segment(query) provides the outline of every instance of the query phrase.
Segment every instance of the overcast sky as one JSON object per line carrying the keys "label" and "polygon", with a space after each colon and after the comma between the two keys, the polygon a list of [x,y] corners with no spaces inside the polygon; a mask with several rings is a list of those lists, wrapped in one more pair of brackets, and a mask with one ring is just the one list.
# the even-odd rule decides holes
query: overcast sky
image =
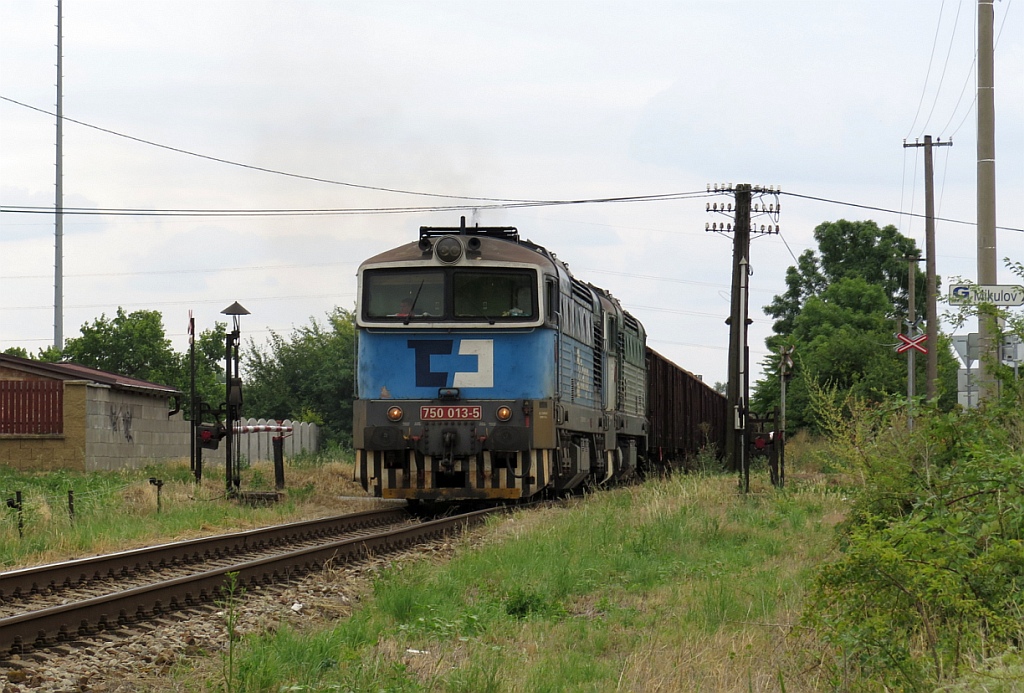
{"label": "overcast sky", "polygon": [[[594,2],[588,1],[391,1],[63,0],[64,108],[64,124],[64,206],[156,210],[305,210],[467,206],[463,210],[285,216],[190,217],[67,215],[64,221],[64,338],[102,314],[158,309],[176,349],[184,351],[189,310],[201,331],[227,319],[219,311],[237,300],[252,313],[242,321],[243,339],[260,341],[322,319],[335,306],[354,308],[356,267],[363,258],[416,239],[419,225],[458,225],[461,214],[482,225],[509,225],[559,255],[579,278],[608,289],[645,324],[652,347],[712,383],[726,380],[732,238],[704,231],[706,223],[732,221],[706,212],[708,183],[781,185],[781,234],[754,239],[751,252],[751,356],[761,362],[772,323],[760,309],[785,289],[785,269],[808,247],[817,224],[842,218],[895,225],[923,248],[924,193],[923,150],[902,146],[928,134],[954,145],[935,149],[936,215],[956,222],[937,223],[937,271],[944,279],[976,277],[976,72],[977,3],[971,0]],[[0,190],[0,205],[54,207],[55,124],[55,111],[56,11],[54,0],[0,0]],[[1024,6],[1017,0],[995,2],[996,159],[999,283],[1017,283],[1001,259],[1024,260]],[[0,349],[18,345],[34,353],[53,341],[54,215],[0,213]],[[492,203],[386,192],[374,188],[477,198],[556,200],[699,193],[674,200],[473,210]]]}

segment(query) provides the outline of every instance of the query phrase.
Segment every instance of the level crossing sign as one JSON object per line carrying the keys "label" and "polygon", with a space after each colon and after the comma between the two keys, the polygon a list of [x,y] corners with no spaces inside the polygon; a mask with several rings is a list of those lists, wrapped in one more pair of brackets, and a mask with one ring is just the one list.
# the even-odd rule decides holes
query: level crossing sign
{"label": "level crossing sign", "polygon": [[900,341],[896,348],[897,353],[904,353],[911,349],[915,349],[923,354],[927,354],[927,349],[923,344],[927,339],[928,334],[923,334],[917,337],[912,338],[904,334],[898,333],[894,336]]}

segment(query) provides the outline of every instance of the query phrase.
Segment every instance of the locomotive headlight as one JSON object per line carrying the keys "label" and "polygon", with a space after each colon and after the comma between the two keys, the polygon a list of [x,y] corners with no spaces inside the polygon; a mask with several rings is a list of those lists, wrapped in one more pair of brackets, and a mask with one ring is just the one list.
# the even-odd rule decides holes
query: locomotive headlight
{"label": "locomotive headlight", "polygon": [[388,410],[386,415],[389,421],[394,422],[400,421],[403,417],[404,413],[401,407],[397,406],[391,406]]}
{"label": "locomotive headlight", "polygon": [[496,418],[502,422],[506,422],[510,420],[512,416],[512,409],[507,406],[500,406],[496,411]]}
{"label": "locomotive headlight", "polygon": [[435,246],[435,253],[438,260],[444,263],[451,264],[457,262],[463,254],[463,247],[460,241],[454,237],[448,236],[439,240]]}

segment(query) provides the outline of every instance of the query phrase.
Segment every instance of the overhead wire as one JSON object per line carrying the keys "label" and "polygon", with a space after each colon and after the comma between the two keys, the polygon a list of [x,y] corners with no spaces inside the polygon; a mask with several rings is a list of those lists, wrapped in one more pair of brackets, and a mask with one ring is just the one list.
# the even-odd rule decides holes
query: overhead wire
{"label": "overhead wire", "polygon": [[944,79],[948,66],[950,56],[953,48],[963,0],[960,0],[957,6],[957,10],[944,63],[935,92],[935,96],[928,116],[922,129],[927,130],[929,124],[938,102]]}
{"label": "overhead wire", "polygon": [[[460,205],[456,204],[432,206],[299,209],[157,209],[62,207],[62,213],[69,215],[189,217],[317,216],[395,214],[527,208],[531,207],[683,200],[722,194],[725,190],[690,191],[656,194],[553,200],[524,199],[497,197],[476,197],[406,190],[359,184],[282,171],[229,160],[155,142],[67,117],[61,116],[64,120],[132,141],[216,162],[262,172],[317,182],[376,191],[488,203],[481,205]],[[53,208],[41,206],[0,205],[0,213],[53,214]],[[792,196],[901,215],[906,213],[878,207],[786,192]],[[35,111],[56,117],[56,113],[1,95],[1,100]],[[939,219],[953,223],[968,224],[974,223],[950,219]],[[996,227],[1001,230],[1024,231],[1016,228]],[[925,216],[920,214],[907,213],[912,218]],[[1000,34],[1007,18],[1004,13]]]}
{"label": "overhead wire", "polygon": [[947,177],[950,154],[947,147],[943,157],[943,169],[941,182],[940,182],[938,198],[936,206],[936,212],[934,213],[941,215],[941,211],[944,194],[946,178]]}
{"label": "overhead wire", "polygon": [[[307,269],[321,267],[352,266],[359,264],[355,260],[338,262],[243,266],[238,267],[197,268],[170,270],[137,271],[115,272],[97,272],[65,274],[64,276],[68,278],[124,277],[137,276],[196,274],[229,272],[292,269]],[[20,279],[52,279],[52,274],[44,275],[11,275],[3,276],[4,280]]]}
{"label": "overhead wire", "polygon": [[799,264],[797,257],[793,252],[785,238],[780,231],[778,235],[780,239],[793,259],[795,263]]}
{"label": "overhead wire", "polygon": [[[494,201],[499,198],[474,197],[413,191],[360,184],[283,171],[239,162],[196,152],[144,139],[61,115],[62,120],[135,142],[202,159],[255,171],[315,182],[366,190],[418,196],[481,201]],[[51,116],[58,117],[55,112],[28,104],[0,94],[0,100]],[[523,203],[529,200],[516,200]]]}
{"label": "overhead wire", "polygon": [[939,15],[934,36],[927,69],[921,95],[915,116],[909,131],[904,139],[907,139],[912,135],[921,111],[927,92],[931,71],[939,36],[945,0],[943,0],[940,6]]}
{"label": "overhead wire", "polygon": [[[805,199],[851,207],[894,214],[898,215],[902,214],[913,217],[920,218],[926,218],[925,214],[900,211],[882,207],[862,204],[802,194],[785,191],[780,194]],[[940,217],[935,217],[936,221],[972,226],[976,225],[976,221],[969,221]],[[1024,233],[1024,228],[1001,226],[995,226],[1000,230]]]}
{"label": "overhead wire", "polygon": [[[660,195],[625,196],[618,198],[598,198],[591,200],[546,200],[459,195],[408,190],[361,184],[296,173],[234,161],[152,141],[61,115],[62,120],[142,144],[198,158],[245,169],[281,176],[357,189],[425,197],[492,203],[500,203],[496,205],[485,205],[481,208],[501,208],[505,205],[514,206],[544,206],[604,202],[622,202],[645,201],[662,198],[673,199],[677,196],[696,193],[671,193]],[[367,208],[356,211],[346,210],[224,210],[225,215],[232,214],[263,216],[275,212],[294,214],[351,213],[383,213],[433,211],[448,211],[465,208],[452,206],[433,208]],[[154,212],[143,210],[119,209],[114,208],[100,212],[86,211],[82,208],[65,207],[64,211],[68,213],[101,213],[111,215],[146,215]],[[0,100],[57,118],[55,112],[28,104],[0,94]],[[208,215],[209,210],[175,210],[175,215],[186,216],[195,214]],[[22,211],[26,213],[37,213],[37,208],[27,207],[18,210],[10,206],[3,206],[4,211]]]}
{"label": "overhead wire", "polygon": [[[993,43],[993,50],[997,47],[1008,17],[1010,8],[1012,4],[1012,0],[1007,0],[1006,6],[1000,26]],[[956,128],[949,136],[951,138],[960,130],[967,121],[968,117],[973,113],[977,100],[977,91],[976,89],[971,103],[967,111]],[[961,98],[968,85],[971,81],[971,77],[976,77],[976,72],[974,69],[978,56],[977,46],[975,46],[974,59],[972,62],[969,72],[961,92]],[[944,129],[945,131],[955,118],[956,108],[954,110]],[[959,99],[957,105],[959,105]]]}
{"label": "overhead wire", "polygon": [[[954,44],[963,2],[959,1],[943,67],[931,109],[925,123],[924,129],[927,129],[938,103],[938,98],[947,69]],[[978,57],[978,52],[976,42],[977,31],[975,29],[975,48],[972,61],[957,100],[950,113],[949,118],[940,132],[945,133],[949,131],[949,127],[954,121],[959,110],[968,86],[971,82],[972,78],[976,76],[975,67]],[[944,3],[940,9],[933,46],[921,99],[911,129],[912,133],[919,117],[931,72],[932,62],[937,44],[941,26]],[[947,136],[947,140],[951,140],[961,129],[973,112],[977,99],[976,93],[956,129]],[[1005,25],[1012,0],[1008,0],[994,43],[994,48],[998,43]],[[902,223],[905,193],[906,159],[907,153],[904,153],[903,187],[901,190],[900,217]],[[914,184],[911,203],[912,210],[916,194],[916,182],[917,160],[915,156],[915,163]],[[947,152],[944,169],[942,190],[944,190],[945,175],[948,169],[949,153]],[[939,207],[941,208],[941,189]],[[1019,229],[1008,229],[1016,231]]]}
{"label": "overhead wire", "polygon": [[[903,204],[905,192],[905,172],[903,187],[901,191],[901,197],[899,217],[901,225],[900,230],[902,234],[902,222],[904,217],[910,217],[906,234],[912,234],[914,214],[912,211],[905,213]],[[918,163],[918,157],[914,156],[914,166],[912,178],[910,208],[913,211],[916,197],[916,190]],[[906,167],[905,163],[908,155],[908,149],[905,145],[904,150],[904,173]]]}
{"label": "overhead wire", "polygon": [[[447,211],[469,211],[483,209],[515,209],[525,207],[554,206],[612,203],[627,203],[684,200],[719,195],[723,192],[693,191],[652,195],[594,198],[527,203],[517,203],[486,205],[424,207],[305,209],[227,210],[122,209],[112,208],[64,208],[64,212],[70,214],[125,216],[168,216],[173,217],[185,215],[205,217],[291,216],[395,214],[400,213]],[[799,198],[917,218],[925,218],[925,214],[901,211],[877,206],[796,193],[782,190],[779,194]],[[0,205],[0,212],[12,213],[53,214],[53,207]],[[975,225],[977,222],[937,217],[935,220],[964,225]],[[999,230],[1024,232],[1024,228],[997,226]]]}
{"label": "overhead wire", "polygon": [[[538,201],[510,201],[479,205],[448,205],[405,207],[378,207],[273,209],[173,209],[62,207],[62,213],[70,215],[197,217],[258,217],[281,216],[332,216],[394,214],[509,209],[594,204],[669,201],[706,197],[716,194],[706,191],[684,191],[671,193]],[[53,214],[53,207],[28,205],[0,205],[0,212],[32,214]]]}
{"label": "overhead wire", "polygon": [[[967,88],[971,83],[972,79],[976,74],[974,68],[977,62],[977,51],[975,51],[973,59],[968,70],[968,74],[964,81],[960,94],[947,122],[942,129],[942,133],[947,131],[955,118]],[[974,98],[968,108],[967,112],[955,131],[950,136],[955,135],[973,110],[977,97],[976,92]]]}
{"label": "overhead wire", "polygon": [[[928,90],[928,86],[941,28],[945,2],[943,0],[939,10],[934,37],[921,95],[910,130],[904,139],[904,143],[910,138],[916,126]],[[954,27],[942,72],[934,95],[933,102],[924,126],[925,131],[936,107],[947,67],[955,35],[957,22],[955,20]],[[904,234],[903,226],[906,190],[906,164],[908,155],[906,143],[904,149],[899,219],[900,223],[899,231]],[[913,178],[912,176],[910,209],[913,210],[916,198],[916,190],[918,163],[915,155]],[[905,234],[910,235],[913,231],[913,217],[911,214]],[[957,9],[958,20],[962,0],[959,1]]]}

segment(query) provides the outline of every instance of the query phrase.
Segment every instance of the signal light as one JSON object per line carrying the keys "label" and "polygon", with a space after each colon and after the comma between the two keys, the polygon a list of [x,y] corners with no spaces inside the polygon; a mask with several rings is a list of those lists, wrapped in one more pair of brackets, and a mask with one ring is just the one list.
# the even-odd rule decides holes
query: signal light
{"label": "signal light", "polygon": [[224,437],[227,432],[225,426],[218,424],[214,425],[206,424],[201,424],[196,427],[196,433],[197,439],[201,448],[214,450],[218,449],[220,439]]}

